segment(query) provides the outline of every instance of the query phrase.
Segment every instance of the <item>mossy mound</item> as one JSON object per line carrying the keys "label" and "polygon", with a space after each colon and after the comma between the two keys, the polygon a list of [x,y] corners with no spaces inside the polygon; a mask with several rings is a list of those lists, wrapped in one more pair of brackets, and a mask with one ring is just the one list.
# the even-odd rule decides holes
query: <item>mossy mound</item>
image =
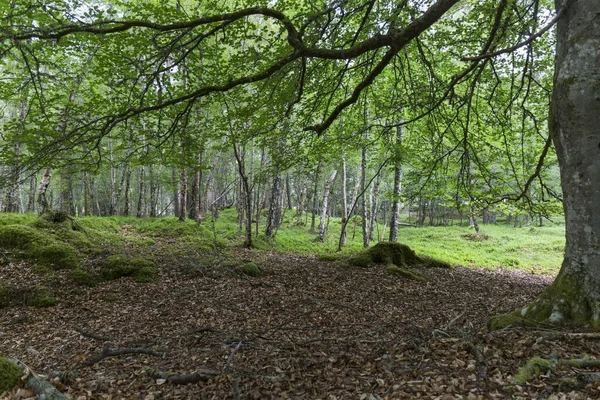
{"label": "mossy mound", "polygon": [[156,279],[157,271],[157,266],[154,261],[142,258],[137,258],[129,259],[123,255],[115,255],[108,257],[104,263],[101,275],[106,280],[111,280],[118,279],[122,277],[134,277],[138,282],[145,283],[153,281]]}
{"label": "mossy mound", "polygon": [[80,262],[78,254],[74,247],[68,244],[59,242],[55,242],[44,246],[36,247],[31,248],[27,253],[28,257],[34,260],[39,264],[43,266],[48,267],[54,270],[65,269],[73,269],[77,267]]}
{"label": "mossy mound", "polygon": [[400,243],[390,242],[382,242],[365,251],[357,254],[349,258],[347,262],[349,266],[363,267],[367,267],[373,264],[384,264],[390,266],[395,266],[401,269],[420,266],[421,267],[444,268],[452,267],[446,262],[428,257],[419,256],[408,246]]}
{"label": "mossy mound", "polygon": [[517,385],[522,385],[526,383],[531,379],[547,372],[555,370],[556,366],[555,360],[548,359],[544,359],[539,357],[532,357],[524,366],[520,368],[517,374],[515,375],[514,380]]}
{"label": "mossy mound", "polygon": [[383,264],[392,264],[403,267],[416,265],[421,263],[421,258],[417,256],[415,252],[409,247],[403,244],[394,242],[381,242],[370,248],[367,252],[374,263]]}
{"label": "mossy mound", "polygon": [[14,387],[19,384],[21,376],[23,375],[23,371],[13,362],[6,358],[0,357],[0,392],[2,392],[10,390]]}
{"label": "mossy mound", "polygon": [[259,265],[253,262],[249,262],[243,264],[239,266],[241,273],[245,275],[254,277],[259,276],[261,272],[260,267]]}
{"label": "mossy mound", "polygon": [[56,305],[57,301],[56,297],[52,291],[45,287],[37,287],[36,289],[35,287],[27,300],[27,305],[38,308],[50,307]]}
{"label": "mossy mound", "polygon": [[55,294],[51,290],[44,286],[25,287],[5,286],[0,285],[0,308],[18,305],[25,305],[35,307],[48,307],[56,305],[57,301]]}
{"label": "mossy mound", "polygon": [[100,280],[98,276],[90,271],[84,270],[80,268],[77,268],[72,271],[71,276],[74,281],[78,284],[84,286],[93,287],[97,286]]}
{"label": "mossy mound", "polygon": [[47,244],[52,241],[34,228],[23,225],[7,225],[5,226],[0,226],[0,247],[12,250],[16,249],[19,250],[25,250],[34,245],[40,245]]}

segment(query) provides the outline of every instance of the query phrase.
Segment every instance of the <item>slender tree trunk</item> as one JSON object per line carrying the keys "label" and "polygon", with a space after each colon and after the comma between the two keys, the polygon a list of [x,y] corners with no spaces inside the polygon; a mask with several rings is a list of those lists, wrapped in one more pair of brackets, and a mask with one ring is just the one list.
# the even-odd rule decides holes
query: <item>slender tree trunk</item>
{"label": "slender tree trunk", "polygon": [[40,204],[42,213],[47,210],[49,206],[46,195],[50,182],[52,174],[52,168],[47,168],[44,173],[43,177],[38,189],[38,203]]}
{"label": "slender tree trunk", "polygon": [[[136,215],[137,218],[141,218],[145,216],[144,210],[145,208],[146,187],[145,180],[145,167],[140,165],[139,176],[138,197]],[[151,217],[153,214],[151,211]]]}
{"label": "slender tree trunk", "polygon": [[281,193],[281,187],[282,181],[281,176],[278,172],[273,178],[273,182],[271,190],[271,197],[267,217],[266,230],[265,232],[266,236],[270,238],[273,237],[275,231],[278,226],[281,213],[280,203]]}
{"label": "slender tree trunk", "polygon": [[187,169],[183,167],[181,177],[181,189],[179,193],[179,214],[178,216],[180,221],[185,222],[187,215],[187,206],[188,184],[188,178]]}
{"label": "slender tree trunk", "polygon": [[195,172],[194,178],[193,191],[193,218],[196,223],[201,223],[201,199],[200,197],[201,189],[202,171],[200,170]]}
{"label": "slender tree trunk", "polygon": [[401,206],[400,201],[400,197],[402,189],[402,183],[403,169],[401,161],[401,147],[403,136],[403,125],[399,124],[396,129],[396,143],[394,156],[395,160],[394,175],[394,183],[392,196],[392,204],[389,241],[392,242],[397,242],[398,238],[398,230]]}
{"label": "slender tree trunk", "polygon": [[286,188],[287,202],[287,206],[288,210],[292,210],[293,208],[292,201],[291,186],[289,173],[286,173]]}
{"label": "slender tree trunk", "polygon": [[[600,135],[600,88],[598,77],[598,66],[600,62],[600,3],[596,0],[572,0],[557,25],[557,48],[555,66],[554,85],[549,123],[549,128],[559,161],[566,226],[566,239],[565,256],[560,272],[551,286],[546,289],[532,305],[520,311],[519,315],[552,322],[560,322],[566,320],[600,326]],[[557,1],[557,8],[561,7],[562,1]]]}
{"label": "slender tree trunk", "polygon": [[374,241],[374,227],[376,223],[377,219],[378,204],[377,200],[379,193],[380,180],[380,176],[378,175],[372,188],[370,200],[371,201],[371,205],[369,223],[369,241]]}
{"label": "slender tree trunk", "polygon": [[124,208],[123,215],[125,216],[129,216],[131,212],[131,168],[128,166],[126,170],[125,180],[124,203]]}
{"label": "slender tree trunk", "polygon": [[367,210],[366,187],[366,182],[367,160],[367,149],[364,145],[362,149],[361,166],[361,172],[360,185],[362,193],[361,196],[361,208],[363,243],[363,247],[366,248],[369,246],[369,242],[367,226]]}
{"label": "slender tree trunk", "polygon": [[238,148],[237,144],[233,143],[234,156],[236,160],[244,194],[243,197],[245,201],[245,216],[246,214],[245,231],[246,237],[244,243],[245,248],[253,248],[252,227],[252,189],[246,173],[245,162],[244,158],[245,154],[242,154]]}
{"label": "slender tree trunk", "polygon": [[316,215],[318,211],[319,202],[318,199],[318,185],[320,176],[321,164],[322,162],[320,157],[315,171],[314,179],[313,194],[313,202],[310,232],[313,233],[315,232],[316,222]]}
{"label": "slender tree trunk", "polygon": [[34,212],[35,208],[35,198],[37,182],[37,178],[35,174],[32,174],[30,178],[30,185],[28,197],[28,203],[26,211],[29,212]]}
{"label": "slender tree trunk", "polygon": [[348,214],[347,189],[347,167],[345,157],[343,157],[342,160],[342,217],[341,230],[339,242],[339,249],[345,246],[347,241],[347,224]]}
{"label": "slender tree trunk", "polygon": [[334,170],[331,175],[331,176],[325,183],[323,193],[323,200],[322,205],[320,222],[319,229],[319,237],[322,243],[324,242],[326,233],[325,224],[327,215],[328,207],[328,202],[331,192],[333,185],[337,176],[337,170]]}

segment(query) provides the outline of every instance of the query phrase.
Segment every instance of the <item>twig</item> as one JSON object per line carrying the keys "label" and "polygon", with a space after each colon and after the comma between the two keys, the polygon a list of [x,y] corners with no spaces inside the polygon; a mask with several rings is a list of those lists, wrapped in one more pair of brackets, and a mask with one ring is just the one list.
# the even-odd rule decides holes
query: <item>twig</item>
{"label": "twig", "polygon": [[149,369],[147,372],[149,376],[156,380],[163,379],[172,384],[179,385],[194,384],[203,381],[207,381],[213,379],[221,374],[217,371],[209,369],[200,369],[190,374],[174,374],[166,372]]}
{"label": "twig", "polygon": [[90,359],[81,363],[86,366],[91,366],[101,361],[106,358],[110,357],[119,356],[127,354],[144,354],[153,356],[158,357],[162,357],[165,353],[155,351],[150,349],[139,348],[135,348],[119,349],[111,350],[109,346],[105,345],[102,349],[101,353],[97,356]]}
{"label": "twig", "polygon": [[91,332],[86,331],[79,327],[75,327],[74,330],[82,335],[82,336],[101,341],[109,341],[114,340],[111,338],[106,336],[102,336],[98,334]]}

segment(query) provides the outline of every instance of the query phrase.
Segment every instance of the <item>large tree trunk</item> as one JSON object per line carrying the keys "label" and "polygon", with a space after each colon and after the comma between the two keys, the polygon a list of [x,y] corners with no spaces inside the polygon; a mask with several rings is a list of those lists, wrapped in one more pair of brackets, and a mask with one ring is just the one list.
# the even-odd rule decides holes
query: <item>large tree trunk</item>
{"label": "large tree trunk", "polygon": [[[549,128],[556,150],[560,168],[566,226],[566,241],[565,256],[560,272],[551,286],[544,291],[534,303],[514,314],[542,321],[556,322],[569,321],[577,323],[590,323],[596,327],[600,326],[600,104],[600,86],[598,76],[598,66],[600,62],[600,18],[600,3],[596,0],[572,0],[557,26],[557,48],[553,91]],[[501,317],[497,317],[492,322],[492,326],[497,328],[503,325]]]}

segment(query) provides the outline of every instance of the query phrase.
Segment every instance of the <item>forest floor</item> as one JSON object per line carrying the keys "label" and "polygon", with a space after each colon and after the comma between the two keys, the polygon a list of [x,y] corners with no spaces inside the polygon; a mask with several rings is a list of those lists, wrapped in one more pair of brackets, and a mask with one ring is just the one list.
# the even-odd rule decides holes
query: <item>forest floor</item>
{"label": "forest floor", "polygon": [[[156,282],[141,284],[129,277],[105,282],[91,288],[72,284],[62,270],[53,275],[37,275],[32,268],[18,261],[2,267],[2,279],[11,285],[34,280],[58,289],[58,304],[47,308],[20,306],[0,309],[0,354],[20,359],[33,370],[54,380],[57,386],[74,399],[410,399],[415,398],[438,399],[534,398],[553,399],[600,398],[600,386],[582,383],[583,370],[568,368],[546,373],[522,385],[514,385],[514,374],[533,357],[577,358],[599,356],[598,342],[544,329],[510,329],[489,333],[485,324],[495,314],[511,311],[528,303],[551,281],[551,277],[514,271],[494,271],[462,268],[421,270],[428,282],[417,282],[386,273],[385,267],[347,268],[306,255],[234,250],[223,257],[255,261],[262,266],[258,277],[235,274],[211,265],[197,266],[191,258],[178,258],[166,249],[179,245],[170,239],[151,246],[161,270]],[[3,398],[27,398],[27,391],[5,393]],[[99,357],[125,348],[139,353]],[[179,379],[202,380],[185,386],[171,381]],[[172,378],[156,371],[186,375]],[[153,355],[138,352],[152,349]]]}

